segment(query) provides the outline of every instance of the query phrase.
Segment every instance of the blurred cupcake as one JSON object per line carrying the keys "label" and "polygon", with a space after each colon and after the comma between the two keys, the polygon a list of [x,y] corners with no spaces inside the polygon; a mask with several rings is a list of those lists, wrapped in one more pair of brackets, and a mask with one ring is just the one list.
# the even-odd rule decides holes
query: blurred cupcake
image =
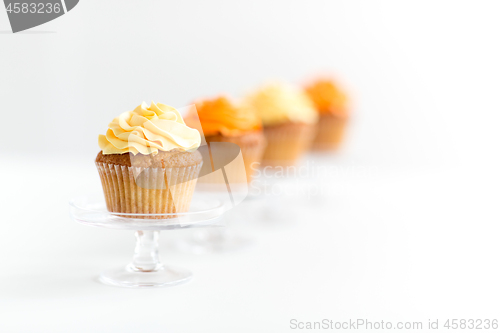
{"label": "blurred cupcake", "polygon": [[[223,96],[212,99],[206,99],[195,102],[197,117],[193,108],[186,118],[186,123],[190,126],[199,129],[200,125],[205,139],[208,144],[212,142],[228,142],[233,143],[240,147],[246,174],[245,179],[239,179],[242,182],[250,182],[253,174],[260,163],[266,145],[261,123],[260,119],[255,113],[248,109],[236,104]],[[238,171],[234,170],[233,174],[237,176],[232,179],[238,181]],[[225,171],[231,173],[231,164],[225,168]],[[210,175],[199,180],[202,181]],[[237,162],[233,166],[238,167]]]}
{"label": "blurred cupcake", "polygon": [[330,80],[322,79],[314,82],[306,87],[305,90],[314,103],[320,115],[317,128],[317,133],[312,145],[312,149],[327,150],[337,149],[342,142],[346,125],[348,119],[347,96]]}
{"label": "blurred cupcake", "polygon": [[304,92],[297,88],[291,85],[282,83],[273,83],[264,86],[245,98],[245,104],[261,117],[264,128],[264,133],[267,140],[267,146],[265,150],[262,164],[272,166],[284,166],[293,165],[298,159],[309,147],[314,137],[315,131],[315,127],[318,117],[317,112],[312,102]]}
{"label": "blurred cupcake", "polygon": [[[149,107],[144,102],[134,110],[123,113],[110,123],[106,135],[99,135],[98,143],[101,149],[95,161],[99,172],[108,210],[114,212],[136,214],[164,214],[188,211],[198,175],[202,165],[202,156],[197,150],[201,141],[198,131],[187,126],[179,113],[175,108],[162,104],[152,102]],[[163,218],[167,216],[157,215],[149,218]],[[133,217],[144,218],[144,216],[133,215]]]}

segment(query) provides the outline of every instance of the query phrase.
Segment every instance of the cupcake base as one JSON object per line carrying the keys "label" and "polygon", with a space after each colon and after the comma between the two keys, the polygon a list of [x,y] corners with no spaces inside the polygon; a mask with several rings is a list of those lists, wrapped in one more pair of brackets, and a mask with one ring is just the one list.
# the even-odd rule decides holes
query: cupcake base
{"label": "cupcake base", "polygon": [[347,119],[343,117],[339,117],[335,115],[327,113],[329,114],[321,114],[317,126],[317,133],[311,147],[314,150],[335,150],[339,148],[343,141],[345,129],[347,123]]}
{"label": "cupcake base", "polygon": [[[188,211],[200,169],[202,165],[201,156],[196,156],[195,164],[176,167],[168,165],[174,160],[192,158],[191,156],[180,156],[161,161],[167,167],[152,167],[132,166],[129,159],[129,165],[123,165],[101,162],[101,160],[116,158],[115,156],[104,158],[100,152],[96,160],[96,165],[100,176],[108,211],[131,214],[168,214]],[[127,217],[162,219],[175,217],[175,215],[161,215],[144,217],[140,215]]]}
{"label": "cupcake base", "polygon": [[283,124],[264,127],[264,132],[267,142],[268,143],[263,156],[262,163],[265,166],[287,166],[294,165],[301,156],[310,146],[315,134],[315,125],[303,123],[294,123],[291,122]]}
{"label": "cupcake base", "polygon": [[[240,149],[246,174],[246,182],[250,182],[255,171],[259,167],[266,145],[266,141],[263,132],[257,131],[255,132],[246,133],[238,136],[231,136],[213,135],[205,137],[207,143],[216,142],[227,142],[236,144]],[[241,166],[237,163],[230,163],[225,168],[225,172],[236,176],[232,179],[240,179],[239,174],[241,174]],[[219,178],[213,179],[208,175],[200,178],[200,182],[220,182]],[[245,180],[241,178],[241,182],[245,182]]]}

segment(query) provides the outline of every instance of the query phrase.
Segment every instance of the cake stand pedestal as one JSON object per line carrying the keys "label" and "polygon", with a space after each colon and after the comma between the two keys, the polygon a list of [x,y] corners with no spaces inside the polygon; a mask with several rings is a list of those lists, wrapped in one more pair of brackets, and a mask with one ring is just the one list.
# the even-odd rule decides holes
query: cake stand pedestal
{"label": "cake stand pedestal", "polygon": [[160,231],[189,228],[213,226],[220,222],[224,211],[222,202],[202,196],[194,196],[190,211],[184,213],[162,214],[129,214],[115,213],[107,211],[104,200],[102,196],[84,196],[76,198],[70,201],[70,214],[75,221],[87,225],[106,228],[126,230],[136,230],[136,247],[131,263],[123,267],[107,270],[100,274],[99,281],[108,285],[133,288],[148,288],[172,286],[188,282],[192,277],[192,273],[185,269],[167,266],[161,263],[159,256],[158,243]]}

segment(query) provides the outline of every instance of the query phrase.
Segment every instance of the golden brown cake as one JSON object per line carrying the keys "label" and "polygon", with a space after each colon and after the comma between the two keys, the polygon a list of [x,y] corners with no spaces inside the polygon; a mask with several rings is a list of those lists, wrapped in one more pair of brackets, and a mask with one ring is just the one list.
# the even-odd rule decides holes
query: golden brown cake
{"label": "golden brown cake", "polygon": [[95,160],[101,180],[108,210],[114,212],[133,214],[158,214],[153,216],[131,215],[137,218],[167,218],[172,216],[161,215],[188,211],[198,175],[202,165],[202,156],[196,149],[200,146],[200,137],[198,132],[194,129],[187,127],[177,110],[166,105],[152,103],[150,107],[143,103],[133,111],[125,112],[110,123],[107,133],[99,136],[99,145],[102,149]]}
{"label": "golden brown cake", "polygon": [[318,122],[317,133],[312,145],[312,149],[323,150],[331,150],[339,148],[343,140],[346,125],[348,118],[347,97],[331,80],[323,79],[314,82],[306,87],[305,90],[314,103],[320,114],[320,117]]}
{"label": "golden brown cake", "polygon": [[308,148],[315,134],[315,127],[310,124],[304,123],[297,123],[287,122],[287,123],[275,125],[267,126],[264,129],[265,135],[269,143],[265,151],[263,158],[265,165],[274,166],[284,166],[293,165]]}
{"label": "golden brown cake", "polygon": [[308,96],[301,90],[289,84],[277,83],[273,83],[265,86],[245,98],[245,103],[261,117],[263,123],[265,136],[267,141],[267,145],[264,155],[262,164],[272,166],[284,166],[293,165],[309,147],[314,136],[318,116],[317,112]]}

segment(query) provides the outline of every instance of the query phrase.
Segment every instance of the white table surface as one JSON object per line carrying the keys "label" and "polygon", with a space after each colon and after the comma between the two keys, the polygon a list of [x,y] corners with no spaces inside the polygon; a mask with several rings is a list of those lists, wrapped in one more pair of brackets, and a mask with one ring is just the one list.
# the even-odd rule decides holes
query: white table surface
{"label": "white table surface", "polygon": [[199,255],[175,253],[166,245],[185,231],[163,232],[161,240],[162,261],[191,269],[195,275],[192,282],[176,287],[150,290],[109,287],[96,282],[96,276],[102,269],[127,263],[133,253],[134,239],[132,232],[87,227],[71,220],[68,213],[68,201],[72,196],[101,190],[93,162],[77,158],[66,160],[39,158],[34,166],[23,157],[11,158],[18,164],[2,166],[2,225],[0,291],[1,332],[289,332],[291,319],[302,321],[365,319],[391,321],[409,320],[427,323],[427,319],[468,318],[495,318],[498,314],[498,196],[498,176],[494,177],[495,166],[477,171],[473,165],[391,165],[360,159],[353,154],[343,153],[334,158],[318,160],[315,156],[316,165],[334,165],[338,169],[320,180],[313,178],[299,181],[295,186],[328,189],[323,195],[298,194],[271,200],[280,206],[286,219],[266,220],[265,216],[242,206],[228,214],[230,227],[255,239],[255,247],[243,252]]}

